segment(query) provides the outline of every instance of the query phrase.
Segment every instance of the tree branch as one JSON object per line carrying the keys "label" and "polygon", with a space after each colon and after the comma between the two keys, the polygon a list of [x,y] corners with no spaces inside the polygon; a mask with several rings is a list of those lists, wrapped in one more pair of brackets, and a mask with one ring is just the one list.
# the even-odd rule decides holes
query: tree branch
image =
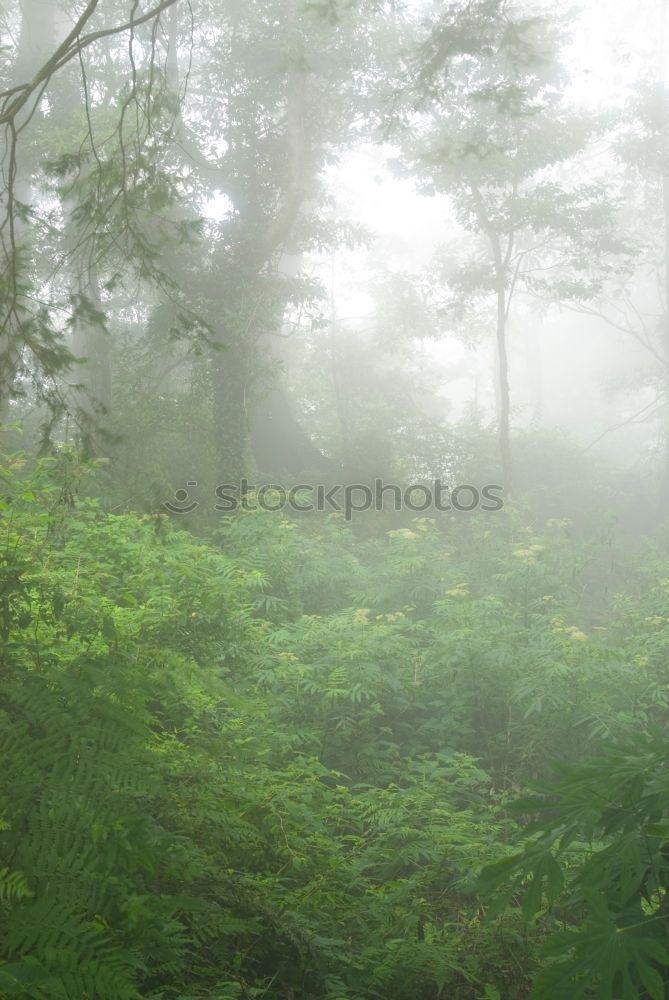
{"label": "tree branch", "polygon": [[[5,99],[4,109],[0,116],[0,126],[13,121],[32,93],[49,80],[53,74],[82,51],[97,40],[130,30],[158,16],[179,0],[164,0],[150,11],[139,17],[108,29],[101,29],[80,37],[82,28],[90,19],[98,5],[99,0],[90,0],[85,10],[70,33],[53,54],[30,81],[0,93],[0,99]],[[7,106],[7,99],[17,93],[16,98]]]}

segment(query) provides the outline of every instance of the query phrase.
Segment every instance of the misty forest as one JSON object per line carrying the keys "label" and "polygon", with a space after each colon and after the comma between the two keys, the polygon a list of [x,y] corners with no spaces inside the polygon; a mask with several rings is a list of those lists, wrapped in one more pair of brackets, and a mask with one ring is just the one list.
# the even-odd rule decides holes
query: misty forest
{"label": "misty forest", "polygon": [[84,1000],[669,1000],[669,0],[293,0],[0,0],[0,999]]}

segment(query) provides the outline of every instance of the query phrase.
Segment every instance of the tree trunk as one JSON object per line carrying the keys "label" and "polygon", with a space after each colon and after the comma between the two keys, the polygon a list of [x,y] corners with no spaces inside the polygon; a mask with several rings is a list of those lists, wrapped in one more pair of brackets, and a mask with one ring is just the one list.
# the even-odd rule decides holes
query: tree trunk
{"label": "tree trunk", "polygon": [[664,387],[665,395],[663,440],[663,448],[664,452],[662,481],[660,492],[660,506],[662,511],[666,512],[669,505],[669,173],[665,172],[662,178],[663,214],[664,222],[664,273],[665,295],[664,342],[664,358],[665,362]]}
{"label": "tree trunk", "polygon": [[[665,513],[669,506],[669,136],[665,122],[664,149],[664,159],[662,179],[664,258],[665,311],[664,324],[665,395],[664,446],[663,472],[660,493],[660,505],[661,515]],[[667,0],[662,0],[660,10],[659,50],[658,57],[659,78],[667,101],[665,61]]]}
{"label": "tree trunk", "polygon": [[[1,265],[5,299],[1,312],[0,339],[0,424],[11,417],[10,404],[21,363],[21,356],[24,344],[20,324],[22,303],[11,276],[13,272],[21,279],[21,251],[26,261],[29,247],[29,234],[27,225],[14,210],[11,201],[27,205],[31,202],[31,184],[34,167],[34,152],[24,141],[16,146],[14,167],[9,167],[8,178],[0,195],[0,207],[3,213],[12,213],[12,220],[8,230],[11,235],[11,245],[7,248]],[[12,75],[14,85],[29,80],[51,50],[56,29],[55,22],[56,8],[53,3],[45,3],[38,0],[21,0],[21,26],[16,58]],[[10,144],[11,138],[10,128],[5,127],[2,153],[11,162]],[[13,125],[16,133],[30,114],[29,107],[24,107]]]}
{"label": "tree trunk", "polygon": [[215,451],[217,465],[216,476],[219,484],[238,485],[247,472],[247,449],[248,427],[246,408],[247,361],[244,345],[233,342],[210,348],[209,357],[212,397],[212,411],[216,444]]}
{"label": "tree trunk", "polygon": [[497,398],[498,436],[504,493],[510,498],[512,491],[512,457],[510,439],[510,396],[506,331],[509,302],[513,289],[509,290],[509,301],[507,301],[507,269],[511,243],[505,260],[502,251],[499,235],[489,217],[481,191],[474,184],[470,184],[469,189],[473,199],[479,225],[488,238],[492,254],[494,269],[494,286],[496,298]]}
{"label": "tree trunk", "polygon": [[99,321],[83,317],[75,321],[73,335],[73,355],[81,361],[72,372],[80,387],[74,393],[76,416],[80,430],[81,443],[85,451],[98,456],[105,451],[104,424],[112,412],[112,381],[110,336],[105,327],[102,317],[102,308],[97,271],[93,263],[86,263],[81,275],[73,277],[73,288],[100,317]]}
{"label": "tree trunk", "polygon": [[512,489],[512,458],[510,440],[510,394],[508,372],[508,358],[506,336],[506,297],[503,276],[498,275],[497,298],[497,317],[496,332],[498,363],[498,382],[499,396],[498,433],[504,492],[507,497],[511,495]]}
{"label": "tree trunk", "polygon": [[[110,440],[105,441],[105,424],[109,423],[112,407],[112,357],[110,336],[106,328],[100,290],[98,268],[95,262],[98,248],[95,238],[86,240],[83,226],[76,222],[77,199],[76,195],[62,198],[62,211],[67,224],[68,241],[70,245],[69,276],[70,288],[73,299],[78,302],[79,312],[74,316],[71,351],[76,361],[69,373],[77,387],[72,391],[72,415],[79,429],[79,444],[85,452],[95,455],[103,454]],[[85,97],[81,86],[74,77],[64,77],[60,100],[61,111],[67,116],[78,114]]]}
{"label": "tree trunk", "polygon": [[[286,161],[280,203],[274,214],[267,217],[261,233],[246,250],[244,263],[238,261],[240,275],[248,273],[248,285],[262,284],[264,271],[275,256],[285,250],[305,199],[304,176],[309,164],[304,122],[306,75],[302,56],[299,26],[299,15],[296,0],[288,0],[286,25],[287,37],[292,46],[287,74],[285,135]],[[217,443],[218,474],[224,477],[221,482],[237,483],[248,473],[249,435],[250,430],[247,409],[247,395],[250,387],[251,359],[258,333],[255,318],[251,315],[228,335],[223,330],[217,340],[223,349],[209,351],[214,427]],[[235,139],[230,134],[229,142],[231,151]]]}

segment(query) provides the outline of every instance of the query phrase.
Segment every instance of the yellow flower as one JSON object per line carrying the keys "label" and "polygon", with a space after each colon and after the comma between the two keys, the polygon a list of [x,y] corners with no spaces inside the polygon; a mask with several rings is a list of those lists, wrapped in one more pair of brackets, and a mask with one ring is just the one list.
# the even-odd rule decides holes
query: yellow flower
{"label": "yellow flower", "polygon": [[530,548],[521,548],[516,550],[512,553],[513,557],[517,558],[525,562],[528,566],[536,564],[536,553]]}

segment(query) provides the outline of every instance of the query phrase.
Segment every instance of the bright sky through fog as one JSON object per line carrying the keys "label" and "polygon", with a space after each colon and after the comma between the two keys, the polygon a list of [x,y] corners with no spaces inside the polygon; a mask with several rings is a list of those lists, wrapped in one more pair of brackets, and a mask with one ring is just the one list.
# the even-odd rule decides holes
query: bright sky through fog
{"label": "bright sky through fog", "polygon": [[[426,264],[439,243],[446,242],[454,232],[446,198],[418,195],[410,181],[396,178],[387,162],[393,149],[367,148],[351,150],[326,176],[330,190],[336,198],[341,216],[361,223],[376,235],[374,251],[390,269],[416,271]],[[615,0],[603,3],[594,0],[570,20],[571,38],[565,60],[571,80],[565,97],[572,103],[594,110],[622,106],[632,84],[657,67],[663,46],[659,3],[667,0]],[[604,350],[610,359],[620,350],[607,330],[596,331],[596,323],[584,340],[582,324],[561,316],[543,324],[527,319],[517,333],[524,346],[514,364],[514,334],[509,330],[514,379],[527,364],[525,357],[535,358],[536,365],[543,350],[549,368],[569,352],[577,366],[582,355],[582,369],[598,368],[590,353]],[[493,363],[492,340],[472,354],[455,338],[426,345],[435,365],[444,367],[444,400],[450,400],[450,415],[455,417],[471,396],[472,378],[485,387],[490,416],[494,411],[491,378]],[[337,251],[335,258],[335,282],[338,317],[358,320],[373,309],[373,303],[364,290],[368,277],[366,252]],[[527,388],[524,403],[516,391],[517,417],[521,422],[532,414],[535,372],[529,368],[522,379]],[[602,427],[617,421],[608,405],[601,406],[597,420],[603,423],[596,429],[583,428],[593,439]],[[461,382],[455,373],[465,354],[470,375]],[[316,269],[330,287],[332,261]],[[575,427],[580,424],[579,406],[573,406]],[[574,392],[582,393],[582,386],[574,381]],[[555,11],[555,4],[545,3],[545,9]]]}
{"label": "bright sky through fog", "polygon": [[[411,267],[424,263],[435,245],[444,235],[439,232],[449,213],[440,199],[417,195],[411,181],[394,177],[387,163],[393,152],[389,147],[364,147],[348,151],[337,166],[326,171],[326,181],[331,192],[335,194],[341,217],[355,220],[374,232],[387,255],[389,265]],[[603,3],[595,1],[583,7],[581,14],[573,23],[567,63],[573,78],[567,95],[573,102],[593,107],[608,106],[623,99],[628,84],[642,73],[650,59],[657,58],[657,41],[660,31],[658,1],[613,0]],[[206,215],[218,222],[228,214],[230,202],[224,195],[218,195],[206,204]],[[555,4],[545,3],[544,7],[555,9]]]}
{"label": "bright sky through fog", "polygon": [[[329,190],[335,195],[341,216],[361,223],[376,236],[375,244],[390,268],[414,270],[426,264],[437,245],[449,237],[449,210],[444,198],[418,195],[411,181],[395,177],[387,161],[393,154],[392,148],[364,148],[352,149],[326,175]],[[572,102],[593,108],[610,106],[623,100],[628,85],[642,73],[650,58],[656,57],[655,42],[657,32],[648,31],[654,15],[659,30],[660,21],[657,4],[653,0],[644,11],[632,0],[603,3],[594,2],[584,7],[580,16],[574,20],[567,61],[572,80],[567,95]],[[346,265],[337,269],[338,311],[340,315],[360,316],[363,293],[355,286],[364,281],[364,254],[338,253]]]}
{"label": "bright sky through fog", "polygon": [[[391,147],[361,146],[345,152],[340,163],[326,170],[326,186],[335,199],[338,217],[364,226],[374,236],[372,251],[339,249],[334,253],[303,261],[303,266],[320,277],[325,287],[331,291],[334,274],[337,319],[355,324],[372,314],[375,305],[368,291],[371,258],[389,269],[414,273],[427,264],[438,244],[445,242],[457,231],[451,219],[448,201],[443,196],[430,197],[417,194],[411,181],[394,176],[390,161],[394,153]],[[632,84],[658,67],[660,52],[669,50],[662,42],[661,3],[665,3],[669,25],[669,0],[593,0],[581,5],[581,13],[570,14],[573,5],[563,2],[557,9],[568,15],[571,39],[565,60],[571,80],[565,95],[570,102],[594,110],[621,106]],[[449,371],[457,365],[466,349],[454,337],[424,348]],[[470,361],[470,370],[489,382],[492,365],[490,344],[485,344]],[[572,333],[563,326],[546,324],[546,338],[576,337],[585,356],[590,347],[583,342],[582,330]],[[210,200],[206,212],[213,219],[222,219],[230,208],[229,202],[223,196]],[[556,3],[540,1],[529,5],[535,10],[556,11]],[[470,383],[462,386],[460,403],[464,402],[471,391]],[[532,336],[540,332],[536,323],[530,323]],[[453,382],[447,390],[453,400]]]}

